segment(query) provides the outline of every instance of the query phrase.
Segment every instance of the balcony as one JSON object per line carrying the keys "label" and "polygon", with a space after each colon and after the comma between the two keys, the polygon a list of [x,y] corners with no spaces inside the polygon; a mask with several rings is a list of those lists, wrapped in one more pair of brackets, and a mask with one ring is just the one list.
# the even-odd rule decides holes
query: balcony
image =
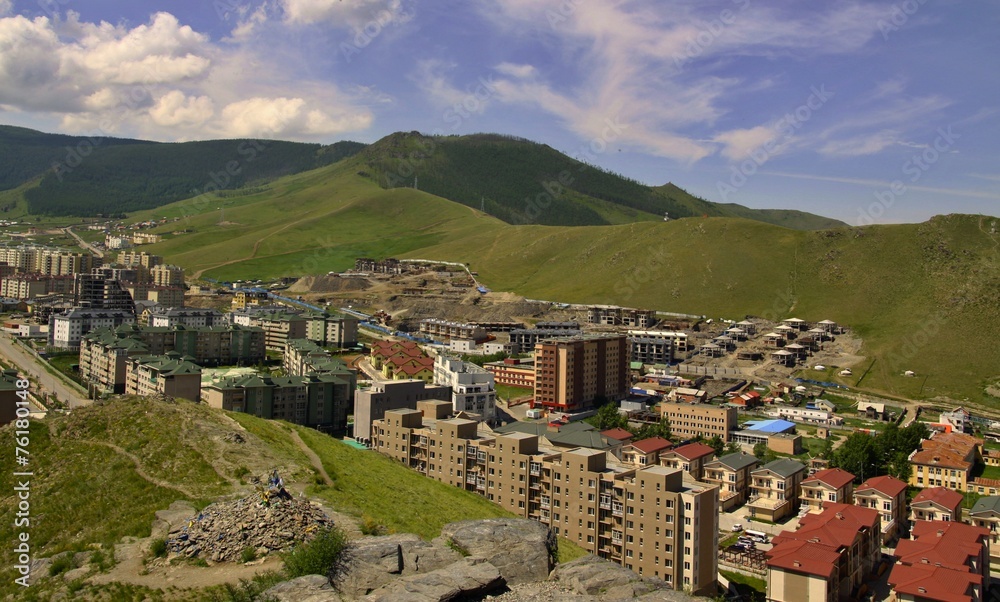
{"label": "balcony", "polygon": [[540,501],[540,507],[543,509],[550,509],[550,499],[547,497],[542,497]]}
{"label": "balcony", "polygon": [[624,510],[623,504],[613,504],[612,509],[612,514],[615,516],[623,516]]}
{"label": "balcony", "polygon": [[599,504],[600,509],[607,510],[612,510],[612,503],[611,498],[607,497],[601,497]]}
{"label": "balcony", "polygon": [[623,542],[623,536],[622,532],[617,531],[613,531],[611,539],[613,544],[621,546]]}
{"label": "balcony", "polygon": [[748,501],[748,505],[757,508],[775,510],[789,503],[789,500],[782,500],[775,498],[769,498],[757,496],[752,498]]}
{"label": "balcony", "polygon": [[529,474],[533,476],[541,476],[541,464],[535,463],[529,463]]}
{"label": "balcony", "polygon": [[531,479],[530,481],[529,479],[529,488],[532,489],[541,489],[541,484],[539,480],[535,479]]}
{"label": "balcony", "polygon": [[467,457],[472,458],[470,459],[475,459],[477,458],[478,448],[473,446],[468,446],[466,452]]}
{"label": "balcony", "polygon": [[477,479],[476,484],[476,489],[485,491],[486,487],[486,479]]}
{"label": "balcony", "polygon": [[466,483],[471,484],[476,484],[477,480],[477,475],[474,473],[468,473],[466,477]]}
{"label": "balcony", "polygon": [[482,451],[480,451],[477,455],[477,462],[483,464],[485,464],[487,459],[487,453]]}

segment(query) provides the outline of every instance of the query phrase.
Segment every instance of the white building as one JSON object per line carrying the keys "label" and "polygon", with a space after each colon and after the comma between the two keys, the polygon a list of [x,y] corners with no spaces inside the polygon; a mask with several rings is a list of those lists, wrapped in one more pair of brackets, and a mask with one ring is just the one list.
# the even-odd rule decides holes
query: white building
{"label": "white building", "polygon": [[52,346],[74,350],[79,348],[81,337],[95,329],[107,327],[114,328],[124,324],[130,324],[135,322],[135,316],[129,312],[118,310],[88,309],[74,308],[64,313],[50,315],[49,332],[49,341]]}
{"label": "white building", "polygon": [[155,327],[164,327],[171,328],[176,326],[199,327],[222,325],[228,322],[223,314],[215,309],[181,308],[157,308],[151,312],[149,319],[149,325]]}
{"label": "white building", "polygon": [[819,409],[792,407],[777,407],[772,410],[768,411],[766,415],[778,418],[829,425],[839,425],[843,423],[843,419],[835,415],[828,411]]}
{"label": "white building", "polygon": [[454,412],[464,411],[481,415],[485,421],[491,421],[496,417],[495,400],[495,383],[493,374],[474,364],[463,362],[455,358],[440,355],[435,359],[434,372],[434,384],[451,387],[452,393],[451,398]]}

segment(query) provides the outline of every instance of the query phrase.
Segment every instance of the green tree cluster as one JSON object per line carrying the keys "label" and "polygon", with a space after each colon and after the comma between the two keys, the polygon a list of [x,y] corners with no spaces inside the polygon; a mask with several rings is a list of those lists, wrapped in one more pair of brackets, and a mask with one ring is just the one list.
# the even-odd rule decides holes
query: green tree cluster
{"label": "green tree cluster", "polygon": [[909,480],[912,468],[907,457],[919,447],[921,440],[929,436],[929,431],[924,423],[915,421],[905,428],[900,428],[895,424],[891,424],[881,433],[875,436],[859,432],[852,433],[845,441],[843,445],[832,454],[831,465],[853,473],[860,482],[873,476],[890,475],[905,481]]}

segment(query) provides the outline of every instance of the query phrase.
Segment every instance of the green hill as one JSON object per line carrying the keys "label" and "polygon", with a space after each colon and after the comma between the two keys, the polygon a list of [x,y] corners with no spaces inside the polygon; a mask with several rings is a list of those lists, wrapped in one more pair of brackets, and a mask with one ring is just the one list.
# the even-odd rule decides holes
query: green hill
{"label": "green hill", "polygon": [[842,222],[798,211],[756,210],[738,205],[713,203],[694,196],[672,184],[651,188],[631,179],[573,159],[546,145],[519,138],[494,134],[431,137],[412,132],[393,134],[366,148],[358,157],[363,173],[386,188],[411,187],[416,183],[419,189],[484,211],[510,224],[594,225],[663,220],[665,212],[672,218],[699,216],[742,217],[798,229],[817,229],[844,226]]}
{"label": "green hill", "polygon": [[[832,319],[852,327],[865,338],[865,354],[877,361],[862,386],[913,397],[931,398],[939,395],[984,402],[997,400],[984,392],[989,380],[1000,377],[1000,354],[994,342],[1000,334],[1000,258],[991,218],[958,215],[937,217],[925,223],[803,232],[740,218],[696,218],[589,227],[518,226],[413,188],[382,189],[369,177],[357,175],[363,157],[357,156],[339,164],[277,180],[267,190],[236,198],[181,202],[133,216],[137,219],[175,216],[178,220],[161,228],[166,240],[149,248],[188,269],[190,274],[229,280],[314,274],[350,268],[356,256],[413,257],[469,262],[491,289],[564,302],[608,303],[739,319],[748,314],[778,318]],[[226,225],[219,225],[218,201],[225,207]],[[921,378],[902,378],[903,370],[914,370]]]}
{"label": "green hill", "polygon": [[359,151],[364,145],[352,142],[341,142],[328,146],[269,140],[222,140],[180,143],[163,143],[102,137],[78,137],[48,134],[22,128],[0,126],[0,190],[14,192],[0,198],[0,211],[10,211],[23,204],[27,214],[50,216],[78,216],[111,215],[156,207],[209,190],[228,190],[262,185],[273,179],[336,162]]}
{"label": "green hill", "polygon": [[370,146],[346,141],[327,146],[268,140],[221,140],[181,143],[164,143],[103,137],[78,137],[48,134],[22,128],[0,126],[0,212],[12,216],[103,216],[154,208],[208,191],[230,190],[239,195],[251,192],[277,178],[328,165],[361,153],[355,164],[357,172],[387,188],[413,187],[474,207],[511,224],[594,225],[663,220],[665,212],[673,218],[707,215],[743,217],[798,229],[818,229],[845,225],[838,221],[797,211],[751,209],[737,205],[720,205],[693,196],[672,184],[652,188],[627,178],[575,160],[547,146],[518,138],[492,134],[432,138],[415,133],[395,133]]}
{"label": "green hill", "polygon": [[[190,500],[198,509],[224,495],[244,495],[253,488],[241,480],[246,475],[263,475],[277,468],[292,491],[304,486],[307,493],[336,511],[360,519],[363,515],[397,532],[413,532],[429,538],[438,535],[443,524],[460,519],[508,516],[502,509],[479,496],[435,482],[376,452],[358,450],[309,429],[243,415],[226,413],[186,401],[167,402],[140,398],[120,398],[75,410],[69,415],[31,421],[30,436],[30,546],[34,559],[65,552],[97,551],[105,566],[112,554],[112,545],[125,537],[148,537],[155,512],[178,500]],[[56,589],[66,588],[61,575],[24,588],[15,583],[13,543],[2,550],[0,599],[51,600]],[[112,586],[85,586],[66,599],[122,600],[207,599],[198,595],[183,595],[174,588],[173,596],[139,587],[116,588]],[[292,434],[292,429],[318,458],[334,484],[316,485],[324,482]],[[0,484],[8,493],[15,490],[13,453],[4,455]],[[0,498],[0,514],[13,518],[18,499],[14,494]],[[0,524],[0,537],[14,543],[20,530],[10,519]],[[14,440],[13,424],[0,428],[0,436]],[[225,437],[234,433],[242,435],[243,443]],[[99,570],[93,555],[91,569]]]}

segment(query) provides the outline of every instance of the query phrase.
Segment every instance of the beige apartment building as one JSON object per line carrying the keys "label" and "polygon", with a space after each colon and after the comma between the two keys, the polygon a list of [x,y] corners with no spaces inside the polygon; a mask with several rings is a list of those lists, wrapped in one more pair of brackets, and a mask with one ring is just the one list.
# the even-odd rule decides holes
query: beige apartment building
{"label": "beige apartment building", "polygon": [[251,324],[260,327],[264,332],[266,350],[284,351],[286,344],[289,340],[306,338],[307,319],[300,315],[281,312],[272,313],[263,313],[252,317]]}
{"label": "beige apartment building", "polygon": [[710,439],[717,434],[725,443],[730,441],[730,431],[737,427],[737,421],[738,409],[734,407],[725,407],[702,404],[662,402],[658,405],[661,417],[669,420],[672,433],[684,438],[693,438],[700,435],[706,439]]}
{"label": "beige apartment building", "polygon": [[158,395],[188,399],[192,401],[199,401],[201,384],[201,368],[194,363],[180,359],[179,354],[173,353],[166,356],[144,356],[132,357],[127,359],[125,393],[131,395],[147,396]]}
{"label": "beige apartment building", "polygon": [[703,466],[701,481],[718,486],[720,510],[727,511],[746,502],[749,496],[750,475],[759,463],[758,459],[751,454],[741,452],[726,455],[708,462]]}
{"label": "beige apartment building", "polygon": [[853,504],[853,483],[855,476],[847,471],[837,468],[818,471],[801,482],[801,502],[805,502],[808,507],[808,511],[812,513],[820,513],[825,506],[834,503]]}
{"label": "beige apartment building", "polygon": [[614,401],[624,398],[629,386],[627,367],[628,344],[625,335],[582,335],[576,337],[539,341],[535,347],[535,378],[533,407],[539,406],[555,411],[565,411],[582,409],[590,406],[599,397]]}
{"label": "beige apartment building", "polygon": [[794,513],[798,509],[801,483],[806,471],[805,464],[784,457],[764,465],[751,473],[750,498],[747,503],[751,516],[774,522]]}
{"label": "beige apartment building", "polygon": [[906,530],[907,524],[907,516],[906,483],[894,477],[888,476],[879,476],[868,479],[856,488],[854,492],[854,504],[860,506],[877,510],[881,515],[882,540],[884,544],[890,546],[898,540]]}
{"label": "beige apartment building", "polygon": [[559,451],[541,447],[539,436],[520,432],[494,433],[473,420],[450,418],[450,403],[441,401],[421,401],[416,409],[388,410],[382,420],[373,421],[372,447],[439,481],[477,493],[519,516],[535,519],[594,554],[617,563],[644,576],[662,579],[676,588],[703,595],[715,592],[717,575],[718,505],[715,487],[690,480],[683,471],[660,466],[637,468],[615,463],[606,452],[582,448]]}

